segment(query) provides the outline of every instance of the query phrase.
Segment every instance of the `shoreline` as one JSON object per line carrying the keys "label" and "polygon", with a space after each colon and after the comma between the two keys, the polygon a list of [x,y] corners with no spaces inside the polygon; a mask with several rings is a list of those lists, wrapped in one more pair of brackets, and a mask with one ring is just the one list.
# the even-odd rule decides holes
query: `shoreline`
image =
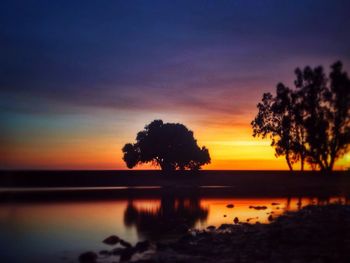
{"label": "shoreline", "polygon": [[254,224],[240,223],[238,217],[233,224],[224,224],[217,228],[209,227],[205,230],[189,230],[187,234],[175,241],[154,243],[147,241],[140,242],[134,246],[118,244],[119,240],[112,245],[118,245],[110,250],[101,251],[98,253],[91,251],[81,254],[79,259],[81,263],[106,262],[116,259],[126,262],[148,263],[153,262],[217,262],[221,263],[232,262],[246,263],[255,262],[265,263],[270,262],[297,262],[301,263],[312,262],[318,263],[323,262],[346,262],[350,257],[350,205],[343,205],[334,204],[325,206],[308,206],[296,212],[289,212],[276,218],[269,224]]}

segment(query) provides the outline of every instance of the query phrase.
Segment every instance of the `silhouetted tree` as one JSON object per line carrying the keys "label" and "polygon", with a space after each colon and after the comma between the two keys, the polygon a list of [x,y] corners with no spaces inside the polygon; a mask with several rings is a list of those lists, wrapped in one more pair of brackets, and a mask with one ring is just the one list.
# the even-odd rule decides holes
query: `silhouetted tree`
{"label": "silhouetted tree", "polygon": [[324,171],[332,171],[335,161],[349,150],[350,136],[350,81],[346,72],[343,71],[341,62],[337,62],[331,66],[331,71],[328,79],[321,66],[314,68],[306,67],[302,70],[298,68],[295,70],[296,78],[295,83],[296,89],[292,90],[282,84],[278,84],[275,97],[270,93],[264,93],[262,102],[257,105],[259,112],[252,122],[253,132],[253,136],[260,136],[264,138],[268,136],[272,139],[272,146],[274,146],[276,151],[276,156],[285,155],[289,167],[292,171],[292,164],[300,161],[302,171],[306,160],[313,168],[318,168]]}
{"label": "silhouetted tree", "polygon": [[122,150],[124,154],[123,160],[126,162],[128,168],[132,168],[138,164],[151,162],[160,166],[162,170],[170,171],[178,169],[183,170],[187,169],[194,170],[200,169],[202,165],[210,163],[210,158],[208,149],[204,147],[200,148],[194,138],[192,131],[188,130],[186,126],[178,123],[165,123],[161,120],[156,120],[145,126],[144,130],[138,133],[134,144],[129,143],[124,146]]}
{"label": "silhouetted tree", "polygon": [[276,157],[284,155],[287,163],[290,170],[293,170],[293,164],[299,160],[300,154],[296,150],[298,143],[297,125],[294,118],[293,111],[293,100],[292,91],[287,87],[280,83],[278,83],[276,91],[276,96],[274,97],[269,93],[265,93],[263,96],[262,102],[257,105],[259,112],[252,122],[253,132],[253,136],[260,136],[263,138],[269,137],[272,141],[271,146],[275,147],[275,153]]}
{"label": "silhouetted tree", "polygon": [[305,67],[304,70],[298,69],[296,71],[297,80],[295,82],[297,89],[303,124],[306,131],[307,151],[309,163],[318,167],[322,170],[332,171],[335,161],[349,150],[350,136],[350,81],[346,72],[343,71],[341,62],[336,62],[331,67],[331,71],[327,79],[322,67],[315,68]]}

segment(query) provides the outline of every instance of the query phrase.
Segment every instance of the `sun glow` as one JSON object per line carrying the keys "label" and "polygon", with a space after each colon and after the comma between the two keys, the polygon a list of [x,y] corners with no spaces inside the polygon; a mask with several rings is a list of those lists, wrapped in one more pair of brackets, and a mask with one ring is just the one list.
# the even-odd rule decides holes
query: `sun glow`
{"label": "sun glow", "polygon": [[[58,127],[50,128],[52,123],[38,123],[43,127],[40,131],[33,130],[29,135],[27,130],[17,130],[14,139],[4,143],[1,149],[2,161],[2,166],[9,169],[13,168],[22,169],[127,169],[122,157],[121,148],[128,142],[134,142],[136,134],[152,117],[147,118],[143,116],[132,127],[126,126],[121,122],[117,125],[113,124],[113,117],[109,116],[102,118],[94,119],[89,121],[82,118],[83,125],[78,129],[71,123],[72,128],[55,124]],[[202,169],[229,170],[288,170],[284,157],[276,158],[274,149],[270,146],[271,142],[267,139],[253,138],[250,125],[244,124],[236,125],[229,123],[208,125],[203,128],[203,124],[192,120],[186,120],[182,122],[192,130],[200,146],[206,146],[209,150],[211,158],[211,163]],[[347,154],[336,163],[335,169],[347,169],[350,165],[350,154]],[[149,164],[136,166],[135,169],[157,169],[159,168]],[[168,122],[181,122],[182,116],[174,116],[174,119],[163,119]],[[245,116],[246,120],[240,120],[241,123],[248,123],[252,116]],[[299,164],[295,164],[295,169],[299,169]],[[91,126],[90,122],[99,124]]]}

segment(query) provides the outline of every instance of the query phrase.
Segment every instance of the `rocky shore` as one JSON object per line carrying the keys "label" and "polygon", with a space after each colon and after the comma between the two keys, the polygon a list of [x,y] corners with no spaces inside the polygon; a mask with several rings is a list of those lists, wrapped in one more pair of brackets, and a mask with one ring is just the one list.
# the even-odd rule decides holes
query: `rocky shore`
{"label": "rocky shore", "polygon": [[242,263],[247,262],[284,262],[299,263],[306,262],[310,263],[337,262],[349,262],[350,256],[350,206],[342,205],[329,205],[325,206],[308,206],[297,212],[291,212],[272,220],[271,224],[256,224],[240,223],[239,218],[235,219],[235,223],[222,225],[217,228],[212,226],[204,230],[189,230],[187,234],[175,241],[154,243],[147,241],[140,242],[133,246],[115,236],[107,237],[104,242],[114,247],[110,250],[100,251],[99,253],[87,252],[80,255],[79,259],[81,263],[100,262],[126,262],[130,261],[139,263],[152,262],[213,262],[217,263],[236,262]]}

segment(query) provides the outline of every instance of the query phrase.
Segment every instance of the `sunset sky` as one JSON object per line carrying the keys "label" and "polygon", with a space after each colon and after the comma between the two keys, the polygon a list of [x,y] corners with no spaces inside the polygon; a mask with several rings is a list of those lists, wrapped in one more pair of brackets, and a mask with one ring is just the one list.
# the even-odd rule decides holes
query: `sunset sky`
{"label": "sunset sky", "polygon": [[[329,65],[339,59],[343,61],[346,70],[350,72],[350,1],[240,1],[236,0],[160,1],[5,1],[0,7],[0,122],[0,168],[13,169],[127,169],[122,160],[121,149],[126,142],[134,142],[137,132],[154,119],[161,119],[166,122],[181,122],[193,131],[199,144],[209,148],[212,160],[204,169],[288,169],[283,158],[276,158],[268,140],[253,139],[250,124],[257,112],[256,106],[264,92],[275,90],[276,84],[280,81],[292,86],[295,67],[324,65],[328,72]],[[336,168],[341,169],[350,165],[350,154],[338,162]]]}

